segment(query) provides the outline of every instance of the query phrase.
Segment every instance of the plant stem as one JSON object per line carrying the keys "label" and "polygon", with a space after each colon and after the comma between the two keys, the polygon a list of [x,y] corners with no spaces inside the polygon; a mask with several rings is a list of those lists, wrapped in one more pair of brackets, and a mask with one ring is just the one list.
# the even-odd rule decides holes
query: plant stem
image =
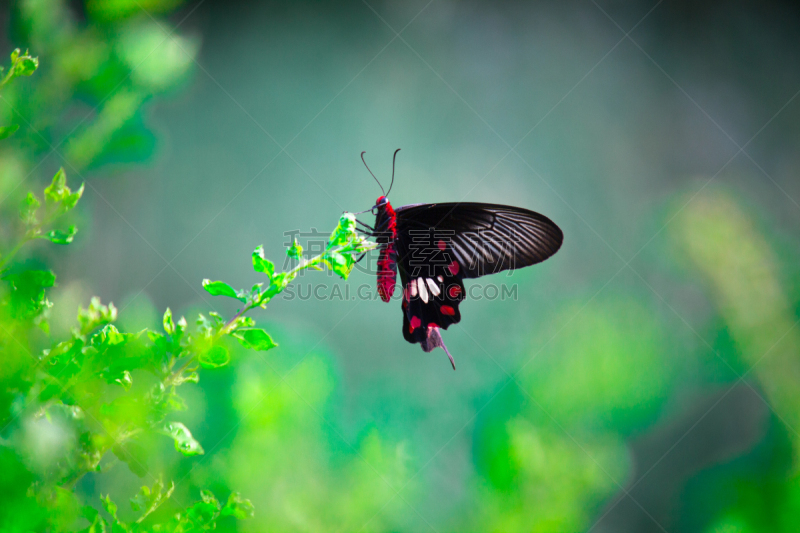
{"label": "plant stem", "polygon": [[28,228],[24,235],[20,240],[6,255],[0,262],[0,273],[4,270],[9,261],[17,254],[24,245],[34,240],[41,235],[43,227],[46,227],[57,219],[62,213],[55,211],[44,216],[41,222],[39,222]]}
{"label": "plant stem", "polygon": [[2,272],[7,264],[19,251],[23,246],[33,239],[31,236],[30,238],[27,232],[25,237],[18,242],[6,255],[0,262],[0,272]]}

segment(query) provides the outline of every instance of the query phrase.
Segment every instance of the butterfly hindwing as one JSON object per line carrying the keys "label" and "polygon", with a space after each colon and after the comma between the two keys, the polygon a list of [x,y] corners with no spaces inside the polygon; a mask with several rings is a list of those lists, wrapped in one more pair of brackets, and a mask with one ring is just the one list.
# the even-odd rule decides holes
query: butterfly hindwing
{"label": "butterfly hindwing", "polygon": [[465,290],[461,277],[444,271],[414,272],[417,276],[409,276],[410,272],[401,269],[401,281],[403,285],[403,297],[402,301],[403,317],[403,335],[407,341],[413,343],[426,341],[430,333],[429,328],[439,328],[446,329],[451,325],[460,321],[459,303],[463,300]]}

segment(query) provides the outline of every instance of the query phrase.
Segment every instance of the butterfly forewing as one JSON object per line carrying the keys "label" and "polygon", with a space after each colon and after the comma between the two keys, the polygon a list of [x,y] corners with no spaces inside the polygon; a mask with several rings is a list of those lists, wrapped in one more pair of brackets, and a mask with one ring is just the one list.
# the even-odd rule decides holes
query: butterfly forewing
{"label": "butterfly forewing", "polygon": [[473,278],[493,273],[529,266],[543,261],[557,252],[563,241],[563,233],[550,219],[538,213],[526,209],[510,206],[476,203],[442,203],[438,204],[420,204],[401,207],[396,210],[397,220],[398,261],[402,273],[404,268],[410,273],[412,269],[424,268],[431,262],[437,263],[434,267],[453,265],[458,270],[455,274],[463,278]]}

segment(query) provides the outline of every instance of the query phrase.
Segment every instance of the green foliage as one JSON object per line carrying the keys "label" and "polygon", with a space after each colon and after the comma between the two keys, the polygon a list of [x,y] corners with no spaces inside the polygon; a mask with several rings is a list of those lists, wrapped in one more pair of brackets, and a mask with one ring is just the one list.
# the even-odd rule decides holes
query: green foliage
{"label": "green foliage", "polygon": [[295,259],[301,259],[303,252],[303,247],[298,243],[296,239],[295,239],[291,246],[287,249],[287,253],[288,257]]}
{"label": "green foliage", "polygon": [[180,422],[169,422],[164,425],[162,432],[166,435],[171,437],[174,441],[176,450],[187,456],[196,455],[200,455],[204,453],[202,446],[192,436],[190,431]]}
{"label": "green foliage", "polygon": [[201,499],[185,509],[157,523],[151,523],[145,520],[155,512],[172,497],[175,487],[172,483],[166,488],[161,479],[157,479],[152,487],[142,486],[137,495],[129,500],[131,508],[139,516],[133,521],[124,521],[118,516],[119,509],[116,503],[107,495],[101,498],[103,508],[111,520],[104,519],[97,510],[91,507],[84,507],[83,517],[90,521],[90,526],[82,531],[88,532],[141,533],[147,532],[158,533],[183,533],[214,530],[219,519],[229,516],[239,519],[245,519],[253,516],[253,508],[249,501],[242,499],[238,493],[231,493],[224,507],[210,491],[205,490],[201,491]]}
{"label": "green foliage", "polygon": [[[150,467],[144,445],[149,435],[164,435],[173,440],[175,449],[185,456],[202,455],[204,451],[187,426],[173,417],[187,407],[178,390],[184,383],[197,383],[199,368],[213,369],[227,366],[232,358],[223,338],[233,338],[249,349],[265,352],[277,346],[269,334],[244,314],[264,304],[286,287],[301,269],[328,265],[332,254],[347,256],[373,248],[375,244],[345,230],[351,217],[343,216],[325,253],[303,262],[288,272],[276,274],[259,246],[253,254],[255,272],[267,275],[268,285],[256,284],[250,291],[236,290],[224,283],[204,280],[203,285],[210,294],[234,297],[245,304],[228,322],[214,312],[198,316],[196,331],[189,331],[185,317],[176,321],[168,308],[162,318],[163,331],[145,330],[134,333],[121,332],[114,324],[119,314],[113,304],[105,305],[93,297],[87,309],[80,309],[70,339],[51,339],[38,356],[30,351],[12,377],[17,394],[12,403],[5,403],[0,421],[7,429],[11,443],[17,431],[25,431],[20,419],[50,426],[56,423],[71,435],[68,446],[51,452],[53,459],[39,465],[39,480],[30,489],[37,500],[55,501],[60,514],[75,506],[75,498],[66,490],[87,473],[103,471],[102,461],[110,452],[140,477],[148,476]],[[5,288],[0,303],[5,323],[0,349],[9,350],[15,343],[28,351],[20,339],[34,323],[47,331],[48,290],[57,283],[53,271],[12,268],[11,261],[24,244],[55,231],[49,228],[76,206],[84,187],[73,192],[67,185],[65,172],[61,168],[43,193],[44,203],[32,192],[27,195],[21,213],[23,235],[3,259]],[[132,501],[134,510],[144,512],[133,524],[117,518],[117,506],[107,496],[102,502],[111,519],[108,523],[94,510],[83,513],[90,524],[88,531],[159,531],[172,532],[212,529],[220,517],[246,518],[252,514],[252,504],[233,493],[224,507],[207,491],[201,501],[163,521],[145,526],[140,525],[173,493],[159,482],[151,488],[144,487]],[[53,509],[46,507],[39,519],[52,525],[54,518],[46,513]],[[64,245],[72,240],[48,239]],[[21,448],[17,451],[23,458],[29,452]],[[28,461],[40,461],[40,457],[28,456]]]}
{"label": "green foliage", "polygon": [[[153,97],[180,86],[191,74],[199,47],[198,38],[185,36],[169,19],[155,16],[168,14],[181,6],[185,0],[109,1],[87,1],[85,6],[66,0],[21,0],[3,9],[8,16],[4,20],[16,38],[46,59],[46,68],[39,69],[39,59],[22,48],[13,52],[0,68],[0,91],[5,105],[0,108],[0,140],[5,142],[5,150],[0,150],[0,198],[12,197],[0,205],[0,216],[6,206],[22,200],[18,195],[26,191],[20,187],[46,154],[54,153],[69,172],[81,173],[105,164],[139,162],[150,158],[155,147],[154,137],[148,128],[144,110]],[[54,242],[68,242],[68,235],[53,234]]]}
{"label": "green foliage", "polygon": [[0,90],[12,80],[17,77],[24,76],[31,76],[36,70],[39,64],[38,57],[34,57],[30,56],[28,50],[22,55],[20,49],[16,48],[10,55],[11,61],[11,65],[6,69],[0,66],[0,74],[5,73],[0,82]]}
{"label": "green foliage", "polygon": [[[426,370],[428,357],[399,339],[395,311],[387,311],[388,328],[368,326],[317,342],[327,304],[318,304],[306,327],[283,320],[267,325],[258,316],[300,273],[268,260],[261,246],[251,256],[255,279],[246,288],[216,280],[203,287],[232,313],[156,311],[143,294],[130,307],[88,298],[93,279],[66,280],[58,259],[68,244],[85,239],[79,182],[108,176],[97,169],[149,159],[155,145],[147,111],[157,94],[170,93],[191,76],[199,42],[174,26],[195,4],[167,19],[183,0],[18,0],[3,21],[22,49],[0,63],[0,286],[0,531],[234,531],[416,531],[428,526],[443,531],[586,531],[649,466],[647,452],[671,450],[645,480],[643,506],[650,509],[646,494],[673,495],[669,508],[682,510],[666,529],[712,532],[796,531],[800,507],[798,473],[800,410],[796,240],[786,224],[767,227],[733,193],[710,186],[694,187],[665,218],[645,217],[625,226],[631,238],[650,223],[663,232],[632,264],[665,300],[660,301],[627,269],[606,288],[605,251],[598,252],[596,269],[564,269],[577,241],[567,234],[567,255],[515,276],[522,297],[518,303],[469,303],[463,327],[450,330],[448,345],[471,362],[454,377]],[[746,380],[776,413],[763,423],[768,433],[757,450],[716,458],[711,479],[698,470],[690,441],[712,446],[706,419],[671,448],[633,441],[661,436],[652,426],[682,426],[678,414],[708,391],[722,391],[752,366]],[[295,240],[285,253],[299,268],[328,269],[347,279],[364,244],[347,215],[316,259]],[[401,355],[409,370],[379,373],[360,362],[389,354]],[[33,170],[53,149],[54,166],[65,165],[46,189]],[[726,434],[761,431],[747,424],[750,407],[731,414]],[[464,327],[482,328],[473,336],[503,368],[497,368],[464,336]],[[674,247],[657,262],[651,256],[663,236]],[[146,306],[148,319],[130,319],[139,304]],[[705,481],[685,491],[682,475]],[[494,397],[506,378],[503,369],[517,379]],[[370,346],[338,354],[332,346],[358,346]],[[625,507],[642,514],[625,498],[612,517]],[[684,270],[676,277],[668,270],[673,261]],[[682,461],[687,470],[661,474]],[[606,188],[599,182],[589,188],[602,195]],[[105,269],[100,255],[91,273]],[[364,318],[366,302],[352,314]],[[268,91],[281,95],[281,82]]]}
{"label": "green foliage", "polygon": [[205,279],[202,283],[203,288],[212,295],[222,295],[237,299],[244,303],[247,299],[243,296],[238,296],[236,291],[226,283],[219,281],[212,281]]}
{"label": "green foliage", "polygon": [[276,346],[276,345],[268,333],[262,329],[254,328],[240,328],[233,336],[237,338],[244,346],[260,351],[266,351]]}
{"label": "green foliage", "polygon": [[[253,516],[252,504],[233,492],[223,506],[210,491],[203,491],[201,500],[170,515],[156,511],[174,496],[175,484],[164,485],[160,479],[153,486],[143,487],[131,501],[132,510],[140,515],[133,521],[121,518],[118,507],[107,494],[102,500],[106,518],[91,503],[82,506],[74,490],[76,483],[89,473],[104,473],[110,468],[109,457],[114,457],[141,478],[152,477],[148,449],[153,438],[170,438],[178,452],[187,457],[202,455],[204,450],[187,425],[177,419],[188,408],[180,387],[199,381],[199,370],[226,367],[231,361],[229,339],[234,339],[250,350],[264,352],[277,346],[270,335],[245,314],[262,306],[287,286],[303,268],[330,266],[332,256],[349,257],[377,246],[352,231],[351,216],[343,216],[324,255],[302,261],[291,271],[275,274],[273,264],[264,258],[262,246],[253,253],[254,271],[267,277],[266,283],[258,283],[249,290],[235,290],[224,282],[203,280],[203,287],[211,294],[235,298],[244,305],[229,321],[214,312],[199,315],[193,330],[183,316],[176,320],[169,308],[163,314],[162,329],[125,332],[117,328],[118,308],[92,297],[88,307],[78,310],[77,322],[66,339],[49,336],[48,317],[52,305],[47,292],[56,285],[56,276],[51,270],[30,268],[13,260],[27,243],[40,239],[63,245],[71,244],[77,231],[73,224],[63,229],[62,220],[76,207],[84,191],[83,185],[73,192],[62,167],[40,194],[28,191],[21,204],[15,238],[0,248],[0,351],[6,356],[0,377],[0,465],[16,479],[14,487],[2,487],[8,501],[18,501],[14,509],[27,508],[24,516],[0,514],[0,526],[5,532],[32,529],[73,530],[75,521],[87,521],[84,531],[144,532],[183,532],[215,529],[218,520],[228,517],[241,519]],[[6,79],[29,74],[37,63],[16,51]],[[330,268],[346,278],[339,265]]]}
{"label": "green foliage", "polygon": [[594,510],[623,486],[632,471],[623,437],[655,420],[665,400],[672,376],[664,370],[669,344],[654,315],[631,299],[604,298],[580,307],[568,308],[554,317],[551,329],[565,328],[580,309],[581,321],[575,321],[569,334],[558,337],[533,359],[529,369],[518,380],[517,397],[507,391],[481,420],[476,437],[475,460],[483,483],[475,488],[476,497],[486,504],[476,514],[484,529],[544,531],[580,531],[590,527]]}
{"label": "green foliage", "polygon": [[10,136],[16,132],[19,128],[19,124],[13,124],[9,126],[0,127],[0,140],[4,139]]}
{"label": "green foliage", "polygon": [[[416,507],[415,490],[409,487],[400,497],[395,496],[397,490],[406,485],[425,459],[413,456],[405,439],[394,441],[374,427],[369,427],[348,445],[338,435],[328,433],[330,421],[334,415],[331,408],[336,400],[336,374],[333,354],[318,346],[282,377],[273,370],[269,361],[258,357],[249,358],[237,366],[233,390],[235,411],[241,419],[236,438],[223,458],[231,484],[250,496],[257,511],[251,531],[359,531],[390,531],[394,529],[387,518],[408,511],[404,499]],[[287,334],[284,346],[288,351],[305,354],[315,346],[298,335]]]}

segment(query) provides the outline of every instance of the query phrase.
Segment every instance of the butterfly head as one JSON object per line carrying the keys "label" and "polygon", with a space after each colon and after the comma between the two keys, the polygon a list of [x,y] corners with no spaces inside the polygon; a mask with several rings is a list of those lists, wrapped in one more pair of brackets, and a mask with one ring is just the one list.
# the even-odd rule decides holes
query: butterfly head
{"label": "butterfly head", "polygon": [[382,214],[395,214],[388,199],[386,196],[382,195],[383,196],[378,197],[375,204],[372,208],[372,213],[377,216],[379,216]]}

